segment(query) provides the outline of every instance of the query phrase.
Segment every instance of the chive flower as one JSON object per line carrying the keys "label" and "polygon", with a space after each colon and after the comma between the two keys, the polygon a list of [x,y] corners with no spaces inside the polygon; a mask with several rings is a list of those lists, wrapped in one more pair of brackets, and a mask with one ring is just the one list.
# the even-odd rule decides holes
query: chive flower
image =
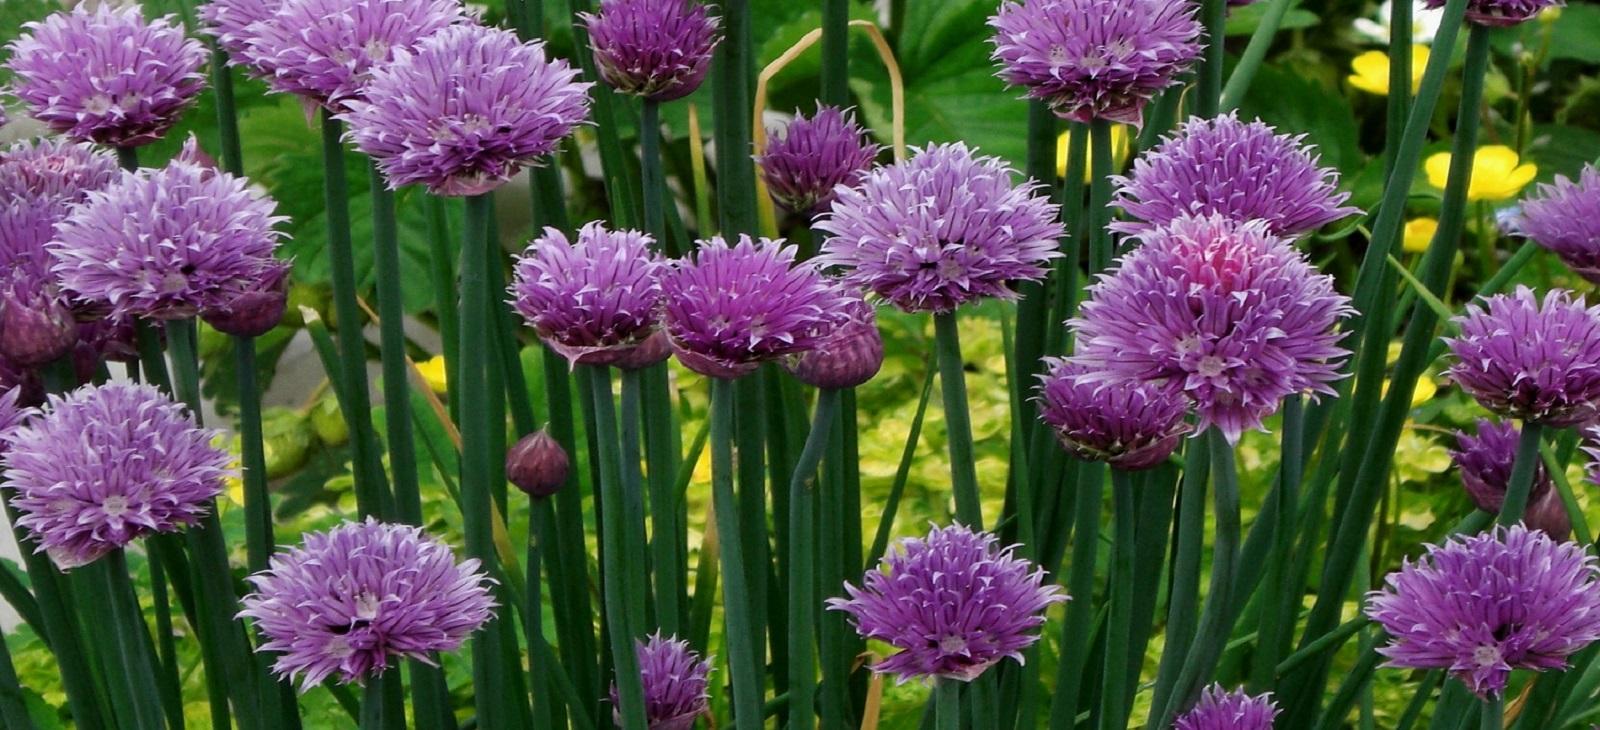
{"label": "chive flower", "polygon": [[1536,194],[1523,201],[1516,222],[1517,231],[1559,256],[1563,262],[1586,280],[1600,285],[1600,170],[1591,164],[1585,166],[1576,182],[1564,176],[1557,175],[1553,184],[1541,184]]}
{"label": "chive flower", "polygon": [[1294,238],[1361,211],[1343,204],[1350,196],[1337,190],[1338,172],[1320,165],[1312,147],[1303,144],[1305,135],[1277,134],[1273,128],[1258,120],[1245,124],[1233,112],[1212,119],[1192,118],[1135,162],[1131,175],[1112,177],[1117,188],[1113,204],[1138,220],[1112,222],[1111,230],[1131,234],[1161,226],[1183,215],[1205,215],[1215,213],[1242,222],[1254,219],[1264,219],[1273,235]]}
{"label": "chive flower", "polygon": [[[688,642],[672,637],[663,637],[659,632],[643,641],[635,640],[635,649],[645,695],[647,726],[650,730],[693,730],[697,720],[709,712],[709,676],[712,669],[710,662],[691,649]],[[613,709],[613,723],[622,726],[618,689],[614,682],[608,692]]]}
{"label": "chive flower", "polygon": [[458,563],[450,547],[411,525],[381,523],[369,517],[365,522],[346,522],[328,531],[305,534],[300,545],[274,554],[267,569],[250,577],[253,592],[243,598],[239,617],[253,619],[256,627],[266,638],[256,651],[278,653],[272,671],[282,678],[298,677],[302,693],[331,677],[342,683],[361,683],[394,667],[402,657],[434,664],[433,653],[453,651],[492,617],[495,604],[488,589],[491,582],[474,558]]}
{"label": "chive flower", "polygon": [[868,134],[856,121],[852,113],[819,103],[816,112],[810,117],[797,113],[781,134],[773,134],[764,153],[757,158],[762,177],[773,200],[787,210],[804,215],[826,208],[833,200],[835,187],[856,185],[870,168],[882,147],[870,141]]}
{"label": "chive flower", "polygon": [[1272,730],[1275,719],[1280,711],[1269,694],[1249,695],[1242,688],[1227,692],[1218,684],[1212,684],[1203,690],[1197,703],[1188,711],[1175,720],[1172,730]]}
{"label": "chive flower", "polygon": [[229,304],[240,281],[257,281],[264,271],[279,265],[272,256],[282,235],[274,226],[285,219],[275,215],[275,203],[243,178],[196,164],[193,150],[162,168],[123,172],[118,180],[89,194],[57,228],[55,241],[49,246],[62,287],[84,304],[107,306],[116,315],[156,319],[184,318]]}
{"label": "chive flower", "polygon": [[1561,289],[1550,290],[1541,302],[1531,290],[1520,285],[1514,293],[1497,295],[1469,306],[1464,314],[1453,319],[1461,334],[1445,340],[1455,360],[1444,374],[1488,410],[1503,417],[1562,427],[1590,422],[1600,415],[1600,306],[1586,307],[1583,297]]}
{"label": "chive flower", "polygon": [[113,382],[86,386],[62,395],[51,395],[40,416],[11,431],[4,460],[6,486],[16,494],[11,503],[21,515],[16,524],[27,529],[38,546],[63,570],[84,565],[145,535],[181,531],[207,513],[230,472],[230,457],[214,444],[219,432],[200,428],[182,405],[175,403],[152,386]]}
{"label": "chive flower", "polygon": [[1089,377],[1081,363],[1047,357],[1045,373],[1041,374],[1036,397],[1043,422],[1052,428],[1061,444],[1069,451],[1085,460],[1106,462],[1115,468],[1130,470],[1150,468],[1163,462],[1175,451],[1191,428],[1186,419],[1190,404],[1181,394],[1149,382],[1109,383]]}
{"label": "chive flower", "polygon": [[[1564,0],[1468,0],[1465,18],[1470,22],[1490,27],[1504,27],[1516,25],[1533,18],[1546,8],[1565,6]],[[1427,0],[1427,6],[1431,9],[1443,8],[1447,0]]]}
{"label": "chive flower", "polygon": [[574,364],[609,365],[618,363],[657,331],[662,298],[660,280],[668,265],[654,250],[654,239],[647,234],[633,230],[610,230],[599,221],[586,224],[572,241],[558,229],[548,228],[516,259],[514,276],[509,288],[512,306],[547,345]]}
{"label": "chive flower", "polygon": [[1332,277],[1319,273],[1291,243],[1270,233],[1265,221],[1239,222],[1214,214],[1203,217],[1182,216],[1166,226],[1138,234],[1141,243],[1093,285],[1078,317],[1068,323],[1078,334],[1076,361],[1087,368],[1087,378],[1118,387],[1127,382],[1149,382],[1183,394],[1196,404],[1199,431],[1215,425],[1234,443],[1245,429],[1259,428],[1285,397],[1295,394],[1331,394],[1347,351],[1339,347],[1338,321],[1351,312],[1348,298],[1334,290]]}
{"label": "chive flower", "polygon": [[[229,64],[240,65],[252,41],[259,37],[262,31],[261,25],[271,19],[282,4],[282,0],[209,0],[197,7],[197,13],[204,24],[202,31],[216,39],[217,45],[230,55]],[[269,73],[244,63],[247,68],[259,75]]]}
{"label": "chive flower", "polygon": [[1385,587],[1367,594],[1365,613],[1390,635],[1389,644],[1378,649],[1390,667],[1446,670],[1484,699],[1502,695],[1513,669],[1549,670],[1566,668],[1568,657],[1600,637],[1600,589],[1594,557],[1576,543],[1558,542],[1543,532],[1516,525],[1469,536],[1454,536],[1442,545],[1430,545],[1422,560],[1409,561],[1385,578]]}
{"label": "chive flower", "polygon": [[872,379],[881,369],[884,358],[884,347],[881,334],[878,329],[875,308],[858,295],[851,295],[843,309],[844,318],[835,330],[813,349],[788,358],[783,366],[798,380],[805,384],[824,389],[842,389],[860,386]]}
{"label": "chive flower", "polygon": [[700,248],[689,258],[675,262],[662,278],[661,287],[664,298],[664,327],[673,351],[686,368],[712,378],[733,379],[755,370],[762,363],[818,348],[844,320],[847,297],[836,283],[821,273],[815,261],[795,263],[795,249],[781,241],[743,235],[731,247],[721,236],[700,242]]}
{"label": "chive flower", "polygon": [[658,102],[672,101],[693,93],[702,83],[710,67],[714,49],[719,42],[719,18],[708,14],[705,6],[695,0],[601,0],[597,14],[578,13],[587,31],[600,78],[617,91]]}
{"label": "chive flower", "polygon": [[118,163],[114,155],[94,145],[55,138],[42,138],[31,141],[18,141],[0,151],[0,201],[15,200],[26,201],[29,205],[47,207],[59,218],[74,204],[82,201],[88,191],[104,187],[119,175]]}
{"label": "chive flower", "polygon": [[341,119],[350,125],[348,136],[361,151],[372,157],[392,188],[419,183],[438,195],[463,196],[482,194],[506,182],[521,168],[550,153],[588,117],[590,84],[578,81],[579,73],[562,60],[548,59],[542,42],[523,43],[512,32],[470,24],[449,25],[418,42],[414,48],[394,48],[391,63],[374,67],[360,98],[347,99]]}
{"label": "chive flower", "polygon": [[76,140],[94,142],[119,147],[135,147],[160,139],[203,90],[208,53],[200,42],[186,37],[181,26],[169,16],[146,22],[138,4],[118,7],[111,3],[84,4],[23,25],[25,33],[6,46],[11,56],[4,66],[14,75],[9,91],[24,103],[30,114],[53,130]]}
{"label": "chive flower", "polygon": [[843,269],[843,283],[870,291],[906,311],[951,312],[963,304],[985,298],[1015,298],[1010,283],[1043,279],[1065,232],[1057,218],[1058,208],[1037,183],[1013,184],[1014,171],[998,158],[977,155],[963,143],[930,146],[916,152],[910,160],[879,168],[867,174],[855,187],[838,187],[831,210],[817,219],[816,228],[830,234],[819,249],[818,262]]}
{"label": "chive flower", "polygon": [[1027,97],[1047,102],[1058,116],[1079,123],[1097,119],[1141,125],[1143,108],[1155,94],[1179,83],[1178,79],[1200,56],[1202,27],[1196,19],[1197,2],[1161,0],[1024,0],[1004,2],[988,23],[994,30],[992,59],[1001,64],[1000,79],[1025,89]]}
{"label": "chive flower", "polygon": [[916,678],[936,678],[971,681],[1006,657],[1022,662],[1022,651],[1038,640],[1037,628],[1042,625],[1049,605],[1069,600],[1059,587],[1047,581],[1042,569],[1014,554],[1014,547],[999,548],[997,536],[958,525],[932,529],[925,538],[905,538],[862,578],[860,587],[847,583],[844,587],[849,598],[830,598],[828,608],[845,612],[862,638],[886,642],[901,651],[872,667],[876,672],[896,675],[901,682]]}
{"label": "chive flower", "polygon": [[[1502,507],[1513,467],[1521,430],[1509,422],[1478,419],[1475,434],[1459,430],[1455,435],[1458,448],[1449,452],[1459,471],[1463,487],[1476,508],[1495,515]],[[1529,526],[1558,538],[1566,538],[1571,527],[1565,508],[1550,476],[1542,463],[1537,463],[1524,521]]]}

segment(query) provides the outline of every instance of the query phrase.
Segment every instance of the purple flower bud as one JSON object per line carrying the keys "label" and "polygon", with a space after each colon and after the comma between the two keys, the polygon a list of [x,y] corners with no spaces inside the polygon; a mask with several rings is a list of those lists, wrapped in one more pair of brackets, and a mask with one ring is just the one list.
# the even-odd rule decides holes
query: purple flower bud
{"label": "purple flower bud", "polygon": [[1600,170],[1591,164],[1585,166],[1577,183],[1563,176],[1557,176],[1554,183],[1540,185],[1537,193],[1523,201],[1518,218],[1518,234],[1525,235],[1552,252],[1577,273],[1592,283],[1600,284]]}
{"label": "purple flower bud", "polygon": [[1500,294],[1468,307],[1465,314],[1452,320],[1461,329],[1458,337],[1445,339],[1456,361],[1445,371],[1448,377],[1491,412],[1504,417],[1561,427],[1593,421],[1600,412],[1600,306],[1586,307],[1583,297],[1558,289],[1549,291],[1541,302],[1529,288],[1519,286],[1514,294]]}
{"label": "purple flower bud", "polygon": [[962,143],[920,149],[909,161],[879,168],[866,175],[856,187],[838,188],[830,212],[820,217],[815,227],[830,234],[821,246],[818,261],[823,265],[844,268],[843,283],[873,292],[906,311],[952,312],[962,304],[988,297],[1015,298],[1009,283],[1042,279],[1065,231],[1057,219],[1058,209],[1034,183],[1013,185],[1014,171],[998,158],[977,156]]}
{"label": "purple flower bud", "polygon": [[989,23],[995,30],[993,59],[1003,65],[998,75],[1008,83],[1026,88],[1027,97],[1048,102],[1058,116],[1080,123],[1098,119],[1141,125],[1143,107],[1156,93],[1178,83],[1177,77],[1189,68],[1201,54],[1201,26],[1194,17],[1198,3],[1165,0],[1028,0],[1004,3]]}
{"label": "purple flower bud", "polygon": [[[691,650],[688,642],[662,636],[658,633],[649,636],[648,641],[634,641],[645,695],[647,726],[649,730],[693,730],[697,720],[709,712],[708,678],[712,669],[710,662]],[[620,708],[617,688],[614,682],[610,687],[610,698],[613,708]],[[623,725],[619,709],[613,709],[613,721],[619,726]]]}
{"label": "purple flower bud", "polygon": [[82,201],[88,191],[104,187],[120,175],[117,161],[111,153],[92,144],[72,142],[56,138],[41,138],[33,141],[19,141],[0,151],[0,205],[9,200],[25,200],[35,205],[48,204],[55,210],[54,220],[64,216],[71,205]]}
{"label": "purple flower bud", "polygon": [[286,311],[288,295],[288,277],[291,267],[288,262],[275,260],[251,278],[238,280],[230,286],[227,295],[218,298],[219,304],[200,312],[204,321],[218,331],[230,335],[242,337],[257,337],[265,334],[277,326]]}
{"label": "purple flower bud", "polygon": [[814,349],[789,358],[784,363],[785,368],[798,380],[813,387],[836,390],[857,387],[869,381],[881,368],[884,358],[884,346],[877,324],[874,308],[862,298],[856,296],[851,298],[845,306],[846,319]]}
{"label": "purple flower bud", "polygon": [[[1463,487],[1477,508],[1494,515],[1499,512],[1504,501],[1514,463],[1520,432],[1516,425],[1479,418],[1476,425],[1476,436],[1460,430],[1456,434],[1458,449],[1449,453],[1459,469]],[[1558,539],[1565,539],[1571,530],[1571,525],[1564,506],[1543,463],[1535,465],[1535,474],[1524,519],[1525,523]]]}
{"label": "purple flower bud", "polygon": [[1446,670],[1482,697],[1501,696],[1513,669],[1548,670],[1566,668],[1566,658],[1600,637],[1600,586],[1594,557],[1576,543],[1558,543],[1543,532],[1516,525],[1470,536],[1455,536],[1442,545],[1428,546],[1426,557],[1416,562],[1407,561],[1401,569],[1385,577],[1385,588],[1368,593],[1365,613],[1391,635],[1388,645],[1378,649],[1390,667]]}
{"label": "purple flower bud", "polygon": [[199,428],[184,407],[171,401],[152,386],[110,383],[50,396],[42,416],[13,432],[4,461],[6,486],[17,493],[11,504],[22,514],[17,524],[27,529],[38,546],[63,570],[83,565],[150,533],[177,532],[206,514],[230,471],[228,455],[212,444],[217,432]]}
{"label": "purple flower bud", "polygon": [[[1547,8],[1565,6],[1564,0],[1468,0],[1466,18],[1469,22],[1492,27],[1503,27],[1516,25],[1532,18]],[[1427,7],[1434,9],[1444,8],[1447,0],[1427,0]]]}
{"label": "purple flower bud", "polygon": [[676,100],[694,92],[702,83],[710,66],[714,48],[719,42],[719,19],[708,14],[704,5],[694,0],[601,0],[598,14],[579,13],[589,35],[595,61],[602,79],[617,91],[659,102]]}
{"label": "purple flower bud", "polygon": [[588,115],[590,84],[577,81],[579,73],[562,60],[548,60],[543,43],[523,43],[510,31],[470,25],[451,25],[419,41],[413,49],[394,48],[392,63],[374,68],[360,98],[347,100],[341,119],[350,125],[349,137],[360,150],[372,157],[392,187],[423,183],[434,194],[464,196],[482,194],[502,184],[524,166],[553,151]]}
{"label": "purple flower bud", "polygon": [[272,671],[281,678],[299,677],[302,692],[311,689],[331,676],[344,683],[359,683],[385,672],[404,657],[433,663],[432,653],[453,651],[492,617],[495,605],[477,559],[457,563],[451,548],[410,525],[380,523],[370,518],[364,522],[347,522],[327,532],[305,534],[301,545],[274,554],[268,569],[250,577],[254,592],[244,597],[239,616],[253,619],[258,630],[267,638],[255,651],[278,653]]}
{"label": "purple flower bud", "polygon": [[856,123],[852,113],[819,103],[815,114],[810,119],[798,112],[782,134],[775,134],[757,161],[770,195],[778,204],[795,213],[808,214],[832,204],[835,186],[854,186],[861,180],[882,148],[870,140],[866,131]]}
{"label": "purple flower bud", "polygon": [[138,5],[118,7],[111,3],[98,3],[56,13],[42,21],[23,24],[27,32],[7,46],[11,57],[5,64],[15,76],[10,91],[28,107],[30,114],[54,130],[80,141],[91,141],[119,147],[135,147],[160,139],[185,109],[192,105],[206,83],[203,67],[209,55],[201,43],[185,37],[182,27],[168,17],[146,22]]}
{"label": "purple flower bud", "polygon": [[671,356],[672,348],[669,339],[663,330],[656,329],[651,335],[633,347],[625,351],[612,365],[622,370],[641,370],[663,362]]}
{"label": "purple flower bud", "polygon": [[844,319],[845,296],[836,283],[821,273],[815,261],[795,263],[795,250],[781,240],[755,239],[743,235],[733,247],[720,237],[700,241],[700,248],[688,259],[677,261],[660,281],[664,300],[664,326],[674,352],[686,367],[707,377],[733,379],[755,370],[761,363],[814,349],[822,343]]}
{"label": "purple flower bud", "polygon": [[568,456],[562,446],[542,429],[522,437],[508,452],[506,458],[506,474],[509,481],[531,497],[546,498],[558,493],[566,484],[570,468]]}
{"label": "purple flower bud", "polygon": [[878,568],[866,571],[860,587],[846,583],[847,598],[829,598],[828,608],[846,612],[862,638],[886,642],[902,651],[873,666],[873,671],[895,675],[902,681],[917,678],[942,678],[969,682],[1006,657],[1022,660],[1022,651],[1039,639],[1035,631],[1044,621],[1049,605],[1068,600],[1059,587],[1046,581],[1043,570],[1013,554],[1013,548],[996,548],[997,537],[958,525],[932,529],[926,538],[907,538],[883,558]]}
{"label": "purple flower bud", "polygon": [[1227,692],[1218,684],[1213,684],[1203,690],[1197,703],[1187,712],[1177,718],[1172,730],[1272,730],[1274,721],[1280,710],[1272,700],[1270,693],[1251,696],[1242,689]]}
{"label": "purple flower bud", "polygon": [[1188,401],[1180,394],[1147,382],[1108,382],[1086,377],[1083,365],[1047,357],[1047,372],[1040,375],[1037,398],[1042,420],[1053,429],[1063,446],[1081,458],[1092,461],[1104,461],[1117,468],[1125,470],[1145,469],[1162,463],[1174,452],[1191,428],[1187,421]]}
{"label": "purple flower bud", "polygon": [[51,362],[68,353],[78,339],[78,323],[62,299],[51,291],[27,291],[25,287],[13,287],[0,296],[0,356],[24,367],[37,367]]}
{"label": "purple flower bud", "polygon": [[653,250],[654,241],[649,235],[633,230],[610,231],[599,221],[584,225],[573,242],[561,231],[549,227],[516,259],[514,280],[508,288],[514,308],[551,348],[574,364],[611,365],[626,357],[656,332],[661,298],[660,278],[668,266]]}

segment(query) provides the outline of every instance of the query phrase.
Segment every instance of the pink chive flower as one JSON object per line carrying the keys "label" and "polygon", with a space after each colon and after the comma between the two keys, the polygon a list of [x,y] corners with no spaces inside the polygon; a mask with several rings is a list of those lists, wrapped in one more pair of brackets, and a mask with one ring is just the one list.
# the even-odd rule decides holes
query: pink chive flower
{"label": "pink chive flower", "polygon": [[509,288],[512,306],[551,348],[574,364],[610,365],[618,363],[657,331],[662,298],[660,280],[669,265],[653,250],[654,241],[649,235],[633,230],[609,231],[603,223],[593,221],[580,229],[574,242],[558,229],[548,228],[516,259],[514,279]]}
{"label": "pink chive flower", "polygon": [[[688,642],[655,633],[643,641],[636,641],[635,645],[645,696],[647,725],[650,730],[693,730],[698,719],[709,712],[708,678],[712,670],[710,662],[691,649]],[[617,688],[614,682],[610,687],[609,694],[613,708],[620,707]],[[618,726],[622,725],[620,712],[613,709],[613,720]]]}
{"label": "pink chive flower", "polygon": [[1179,446],[1183,437],[1192,430],[1186,419],[1190,405],[1183,395],[1147,382],[1108,383],[1089,377],[1081,364],[1047,357],[1045,373],[1041,374],[1036,397],[1043,422],[1051,427],[1064,447],[1081,458],[1092,461],[1103,461],[1118,469],[1133,470],[1149,468],[1164,462]]}
{"label": "pink chive flower", "polygon": [[1445,339],[1455,360],[1444,374],[1488,410],[1503,417],[1561,427],[1594,421],[1600,413],[1600,306],[1588,307],[1583,298],[1565,290],[1551,290],[1540,300],[1531,289],[1520,287],[1513,293],[1497,295],[1469,306],[1464,314],[1452,320],[1461,330],[1457,337]]}
{"label": "pink chive flower", "polygon": [[595,61],[601,78],[617,91],[659,102],[676,100],[692,93],[701,85],[710,67],[714,49],[719,42],[719,18],[708,14],[705,6],[695,0],[601,0],[597,14],[579,13],[588,32]]}
{"label": "pink chive flower", "polygon": [[825,209],[832,203],[837,185],[854,186],[868,172],[882,147],[871,142],[867,132],[858,124],[850,112],[820,103],[811,118],[798,113],[782,132],[773,135],[764,153],[756,158],[762,177],[773,200],[788,210],[803,215]]}

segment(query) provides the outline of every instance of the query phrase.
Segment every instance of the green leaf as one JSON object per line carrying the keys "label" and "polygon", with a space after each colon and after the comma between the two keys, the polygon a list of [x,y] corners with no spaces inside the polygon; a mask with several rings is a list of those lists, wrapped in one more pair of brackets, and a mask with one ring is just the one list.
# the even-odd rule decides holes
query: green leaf
{"label": "green leaf", "polygon": [[1538,181],[1550,181],[1557,173],[1574,179],[1585,165],[1600,161],[1600,132],[1577,127],[1551,124],[1535,126],[1525,155],[1539,167]]}
{"label": "green leaf", "polygon": [[[1247,36],[1253,34],[1259,26],[1268,4],[1267,2],[1257,2],[1249,5],[1231,8],[1225,26],[1225,36]],[[1293,8],[1286,13],[1280,25],[1280,31],[1309,28],[1317,25],[1321,20],[1317,14],[1301,8]]]}

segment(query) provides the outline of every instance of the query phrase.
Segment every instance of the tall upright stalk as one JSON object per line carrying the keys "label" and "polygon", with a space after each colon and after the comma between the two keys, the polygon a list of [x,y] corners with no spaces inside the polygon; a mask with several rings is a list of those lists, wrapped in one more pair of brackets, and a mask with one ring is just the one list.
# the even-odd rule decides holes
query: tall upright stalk
{"label": "tall upright stalk", "polygon": [[815,701],[816,673],[814,630],[816,619],[817,587],[815,565],[818,550],[816,469],[822,458],[839,405],[840,391],[822,388],[818,393],[811,429],[791,477],[789,511],[789,579],[787,599],[791,610],[788,639],[790,728],[815,728],[815,717],[812,710]]}
{"label": "tall upright stalk", "polygon": [[1528,503],[1533,481],[1540,461],[1540,444],[1544,426],[1536,422],[1523,422],[1518,444],[1502,507],[1497,522],[1501,525],[1509,526],[1521,521]]}
{"label": "tall upright stalk", "polygon": [[1225,29],[1228,4],[1226,0],[1202,0],[1200,14],[1205,29],[1206,45],[1195,91],[1194,109],[1197,115],[1204,118],[1217,116],[1223,86],[1225,55]]}
{"label": "tall upright stalk", "polygon": [[1062,623],[1061,658],[1059,662],[1055,695],[1052,702],[1049,727],[1053,730],[1069,730],[1074,727],[1080,706],[1085,704],[1092,627],[1095,608],[1093,598],[1100,534],[1100,519],[1106,467],[1101,463],[1086,463],[1081,464],[1073,525],[1073,545],[1068,590],[1073,599],[1067,606],[1066,620]]}
{"label": "tall upright stalk", "polygon": [[1136,589],[1135,567],[1137,494],[1133,474],[1114,467],[1111,471],[1114,524],[1109,608],[1107,618],[1105,661],[1100,709],[1100,727],[1104,730],[1123,730],[1127,727],[1128,703],[1131,694],[1126,687],[1131,663],[1136,673],[1139,657],[1131,654],[1132,648],[1133,595]]}
{"label": "tall upright stalk", "polygon": [[644,730],[647,725],[643,690],[634,643],[643,634],[645,593],[640,589],[638,576],[643,574],[642,525],[633,525],[622,471],[637,465],[625,467],[622,462],[616,410],[609,367],[590,367],[589,385],[596,418],[592,423],[600,449],[596,457],[600,464],[599,501],[603,508],[600,526],[604,612],[619,699],[618,711],[627,730]]}
{"label": "tall upright stalk", "polygon": [[1091,171],[1089,221],[1089,271],[1091,276],[1110,267],[1114,253],[1112,237],[1108,227],[1111,220],[1110,202],[1112,194],[1110,177],[1113,173],[1113,155],[1110,122],[1103,119],[1096,119],[1089,124]]}
{"label": "tall upright stalk", "polygon": [[411,392],[408,374],[400,257],[394,195],[379,169],[374,164],[370,169],[369,187],[373,211],[373,257],[380,324],[380,347],[388,454],[395,501],[395,517],[410,524],[421,524],[422,516],[415,448],[411,425]]}
{"label": "tall upright stalk", "polygon": [[[724,597],[725,637],[744,637],[752,634],[751,606],[743,547],[737,537],[741,532],[740,507],[734,491],[734,381],[714,379],[711,384],[711,441],[713,509],[716,519]],[[762,700],[764,675],[756,659],[756,648],[747,641],[731,638],[726,641],[733,692],[734,726],[738,730],[757,730],[762,727]]]}
{"label": "tall upright stalk", "polygon": [[936,345],[947,431],[947,436],[957,520],[975,530],[982,528],[983,522],[977,480],[968,402],[956,312],[935,313]]}
{"label": "tall upright stalk", "polygon": [[1172,564],[1169,571],[1168,600],[1165,644],[1159,663],[1157,677],[1153,692],[1148,727],[1159,727],[1155,723],[1170,698],[1185,664],[1196,630],[1199,583],[1204,542],[1206,494],[1210,471],[1210,453],[1202,439],[1190,439],[1184,449],[1185,467],[1180,488],[1177,522],[1175,526]]}

